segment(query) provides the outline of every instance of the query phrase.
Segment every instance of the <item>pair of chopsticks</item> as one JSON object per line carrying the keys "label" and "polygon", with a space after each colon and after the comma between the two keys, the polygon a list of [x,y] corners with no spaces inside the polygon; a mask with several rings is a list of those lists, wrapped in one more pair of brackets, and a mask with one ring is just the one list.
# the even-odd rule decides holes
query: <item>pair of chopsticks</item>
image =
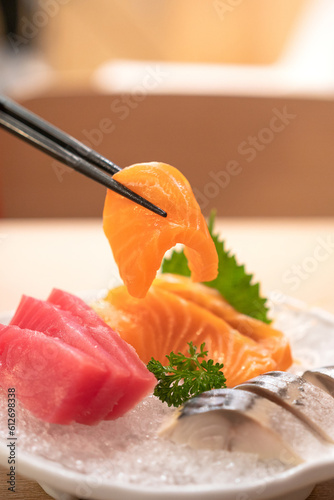
{"label": "pair of chopsticks", "polygon": [[142,206],[161,216],[166,217],[167,213],[147,200],[126,187],[112,178],[112,175],[122,169],[84,144],[49,123],[13,101],[4,96],[0,95],[0,126],[52,157],[97,182]]}

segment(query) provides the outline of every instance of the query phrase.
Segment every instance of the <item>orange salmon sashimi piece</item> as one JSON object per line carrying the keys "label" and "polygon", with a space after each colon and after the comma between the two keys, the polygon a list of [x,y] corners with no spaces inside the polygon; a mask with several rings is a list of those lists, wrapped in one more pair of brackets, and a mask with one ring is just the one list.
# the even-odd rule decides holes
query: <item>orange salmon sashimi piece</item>
{"label": "orange salmon sashimi piece", "polygon": [[110,190],[107,191],[103,215],[103,228],[109,242],[122,279],[130,294],[135,297],[140,298],[145,296],[160,266],[165,252],[176,244],[181,243],[185,245],[185,253],[191,273],[192,280],[200,282],[213,280],[217,276],[218,268],[218,256],[204,218],[187,179],[175,168],[167,164],[152,162],[153,163],[136,164],[126,168],[115,174],[113,178],[167,212],[167,218],[162,217]]}
{"label": "orange salmon sashimi piece", "polygon": [[266,349],[269,354],[276,364],[276,370],[285,370],[289,368],[293,362],[290,345],[285,335],[280,331],[261,321],[240,313],[233,308],[221,295],[218,291],[203,284],[193,283],[186,277],[178,275],[165,273],[161,275],[153,281],[154,286],[175,294],[204,308],[225,321],[232,327],[240,332],[241,334],[250,338]]}
{"label": "orange salmon sashimi piece", "polygon": [[144,363],[148,363],[152,356],[164,365],[168,363],[166,355],[172,351],[186,354],[189,347],[188,342],[192,341],[198,347],[204,342],[209,358],[224,364],[223,370],[229,387],[232,387],[258,375],[278,368],[275,360],[271,358],[266,347],[237,331],[221,318],[197,304],[181,297],[158,286],[152,285],[144,300],[131,297],[124,286],[111,290],[105,300],[92,304],[95,311],[111,326],[119,333],[122,338],[136,349],[138,355]]}

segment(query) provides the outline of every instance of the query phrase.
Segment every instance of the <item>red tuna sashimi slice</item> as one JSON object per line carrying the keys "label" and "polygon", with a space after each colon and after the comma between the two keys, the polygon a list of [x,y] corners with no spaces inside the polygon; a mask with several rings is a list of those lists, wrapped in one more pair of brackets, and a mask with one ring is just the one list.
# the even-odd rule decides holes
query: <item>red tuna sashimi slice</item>
{"label": "red tuna sashimi slice", "polygon": [[107,419],[117,418],[133,407],[145,397],[148,393],[152,392],[157,380],[138,356],[134,348],[125,341],[97,315],[95,311],[90,307],[81,299],[69,293],[58,289],[54,289],[49,296],[48,301],[58,306],[65,311],[69,311],[83,321],[90,335],[109,353],[114,355],[128,367],[131,373],[126,392],[117,404],[106,418]]}
{"label": "red tuna sashimi slice", "polygon": [[0,371],[0,385],[7,391],[9,387],[15,389],[17,397],[28,410],[37,417],[51,423],[68,424],[76,420],[76,414],[82,412],[86,408],[106,378],[106,371],[90,356],[58,339],[46,336],[43,333],[20,328],[16,326],[0,326],[0,354],[1,358]]}
{"label": "red tuna sashimi slice", "polygon": [[48,336],[59,338],[68,344],[80,350],[99,362],[102,367],[106,370],[108,375],[105,382],[97,393],[89,408],[82,415],[77,417],[77,422],[88,424],[94,424],[105,418],[112,410],[119,400],[127,390],[130,373],[126,365],[122,364],[116,357],[109,354],[87,333],[83,322],[69,312],[62,310],[53,304],[30,297],[23,296],[10,324],[24,328],[37,331],[42,332]]}

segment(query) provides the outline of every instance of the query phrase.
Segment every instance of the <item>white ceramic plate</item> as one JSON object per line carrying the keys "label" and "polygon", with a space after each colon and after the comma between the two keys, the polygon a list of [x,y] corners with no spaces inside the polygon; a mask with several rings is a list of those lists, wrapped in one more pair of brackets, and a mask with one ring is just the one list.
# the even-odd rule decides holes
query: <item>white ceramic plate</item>
{"label": "white ceramic plate", "polygon": [[[190,500],[196,498],[212,500],[305,500],[316,484],[334,477],[334,446],[332,456],[319,458],[311,463],[305,463],[282,472],[255,480],[248,479],[230,484],[223,483],[181,484],[165,484],[150,486],[146,484],[133,484],[125,478],[120,482],[101,475],[97,477],[95,471],[81,473],[61,464],[47,459],[39,453],[24,452],[25,442],[19,442],[17,468],[16,472],[35,480],[41,484],[45,491],[58,500],[71,500],[77,498],[88,498],[94,500],[147,500],[151,499],[162,500]],[[294,356],[297,362],[291,369],[295,372],[302,372],[304,369],[334,364],[334,316],[320,310],[307,309],[304,305],[286,297],[279,297],[279,300],[272,298],[271,303],[272,312],[277,327],[285,331],[290,339]],[[8,469],[8,449],[6,445],[6,429],[0,429],[0,463]],[[1,314],[0,323],[9,322],[10,314]],[[80,294],[90,301],[94,294]],[[210,463],[206,462],[202,466],[210,469]],[[71,443],[68,442],[68,453],[71,454]]]}

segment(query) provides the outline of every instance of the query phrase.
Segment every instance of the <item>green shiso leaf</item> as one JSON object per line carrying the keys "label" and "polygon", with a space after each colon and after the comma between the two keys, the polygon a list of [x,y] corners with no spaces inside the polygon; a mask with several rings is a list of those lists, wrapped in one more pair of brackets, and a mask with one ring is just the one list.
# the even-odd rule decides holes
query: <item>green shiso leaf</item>
{"label": "green shiso leaf", "polygon": [[173,250],[170,258],[164,258],[162,263],[161,272],[166,273],[176,274],[184,276],[190,276],[190,271],[188,265],[187,260],[183,251],[179,251]]}

